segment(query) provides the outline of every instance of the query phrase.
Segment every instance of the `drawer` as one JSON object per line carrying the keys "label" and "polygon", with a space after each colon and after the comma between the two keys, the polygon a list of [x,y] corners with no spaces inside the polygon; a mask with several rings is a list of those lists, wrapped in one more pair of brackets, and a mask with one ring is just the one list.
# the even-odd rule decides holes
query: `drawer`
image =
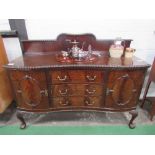
{"label": "drawer", "polygon": [[69,70],[67,71],[51,71],[50,74],[52,84],[65,83],[76,83],[87,82],[102,83],[103,81],[103,76],[104,78],[103,72],[99,71],[92,71],[94,70],[89,71],[83,70],[85,71],[81,70]]}
{"label": "drawer", "polygon": [[61,97],[57,98],[53,98],[53,106],[54,108],[69,107],[98,107],[102,106],[102,97]]}
{"label": "drawer", "polygon": [[16,71],[9,71],[10,76],[11,80],[15,81],[19,81],[26,77],[27,76],[34,79],[34,80],[39,81],[45,81],[46,80],[45,73],[44,72],[36,71],[18,71],[14,70]]}
{"label": "drawer", "polygon": [[87,95],[92,96],[101,96],[103,93],[103,85],[95,84],[90,84],[92,85],[86,84],[61,84],[59,85],[52,85],[52,95],[53,97],[66,96],[83,96]]}

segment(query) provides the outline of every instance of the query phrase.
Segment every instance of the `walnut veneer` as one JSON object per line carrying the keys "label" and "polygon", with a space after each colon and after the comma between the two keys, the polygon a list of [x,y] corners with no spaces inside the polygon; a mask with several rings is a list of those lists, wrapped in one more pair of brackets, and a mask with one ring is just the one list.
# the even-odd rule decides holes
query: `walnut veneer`
{"label": "walnut veneer", "polygon": [[[23,41],[23,56],[4,66],[8,71],[13,88],[15,97],[17,102],[17,106],[20,111],[35,112],[61,111],[80,110],[88,110],[107,111],[120,112],[129,111],[132,117],[129,123],[129,128],[134,128],[133,120],[135,119],[137,115],[136,108],[146,72],[149,65],[135,56],[133,59],[123,57],[119,59],[109,57],[108,49],[114,40],[96,40],[95,36],[91,34],[79,35],[69,35],[63,34],[58,36],[57,40],[53,41]],[[85,41],[87,47],[90,43],[93,47],[93,50],[100,52],[100,56],[95,62],[77,63],[61,63],[57,61],[55,55],[61,51],[67,49],[66,39],[75,39],[80,42]],[[22,116],[21,112],[18,112],[17,117],[21,120],[22,124],[21,128],[25,128],[26,124]],[[125,40],[125,46],[129,48],[131,40]]]}

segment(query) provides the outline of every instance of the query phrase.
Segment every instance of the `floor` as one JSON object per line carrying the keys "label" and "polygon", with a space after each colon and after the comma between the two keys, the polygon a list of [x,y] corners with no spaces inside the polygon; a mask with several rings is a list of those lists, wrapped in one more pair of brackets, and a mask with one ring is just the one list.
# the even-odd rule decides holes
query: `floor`
{"label": "floor", "polygon": [[[123,125],[127,126],[128,123],[131,117],[131,115],[127,112],[122,113],[100,112],[51,112],[53,113],[40,114],[42,115],[28,113],[24,116],[28,126],[76,126],[105,126],[109,125],[107,126]],[[0,126],[3,127],[1,126],[19,125],[19,122],[16,117],[16,111],[13,105],[12,107],[8,108],[6,112],[2,114],[0,114]],[[149,108],[149,103],[148,103],[144,105],[144,110],[139,107],[137,109],[139,114],[135,121],[136,125],[155,125],[155,117],[151,122],[147,111]]]}

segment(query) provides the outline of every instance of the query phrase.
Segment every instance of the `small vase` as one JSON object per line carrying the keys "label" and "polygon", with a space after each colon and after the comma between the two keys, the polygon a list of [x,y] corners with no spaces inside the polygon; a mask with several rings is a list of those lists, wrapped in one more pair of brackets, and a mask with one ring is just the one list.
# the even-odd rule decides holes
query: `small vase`
{"label": "small vase", "polygon": [[132,48],[126,48],[125,53],[125,57],[128,58],[132,58],[134,53],[136,50]]}
{"label": "small vase", "polygon": [[119,58],[123,55],[124,47],[123,45],[122,47],[122,43],[121,45],[122,41],[119,37],[119,39],[117,38],[114,43],[114,44],[111,45],[109,51],[111,57],[115,58]]}

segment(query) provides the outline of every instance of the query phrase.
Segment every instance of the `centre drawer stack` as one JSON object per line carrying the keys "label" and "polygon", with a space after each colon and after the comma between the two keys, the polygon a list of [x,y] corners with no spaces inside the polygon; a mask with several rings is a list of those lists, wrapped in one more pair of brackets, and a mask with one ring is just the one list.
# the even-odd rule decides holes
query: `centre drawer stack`
{"label": "centre drawer stack", "polygon": [[50,74],[51,80],[50,78],[51,84],[50,83],[51,93],[52,107],[56,108],[67,107],[87,107],[85,106],[92,107],[98,107],[102,106],[103,102],[104,82],[104,77],[103,72],[99,71],[85,70],[69,70],[65,71],[51,71]]}

